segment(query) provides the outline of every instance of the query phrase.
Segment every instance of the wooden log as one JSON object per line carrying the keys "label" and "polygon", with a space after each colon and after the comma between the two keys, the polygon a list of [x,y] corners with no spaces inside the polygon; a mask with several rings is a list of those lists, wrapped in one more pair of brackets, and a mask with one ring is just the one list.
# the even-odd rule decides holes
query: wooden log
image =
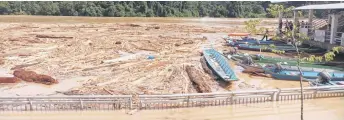
{"label": "wooden log", "polygon": [[0,65],[6,64],[5,63],[4,61],[1,57],[0,59]]}
{"label": "wooden log", "polygon": [[20,78],[15,77],[0,77],[0,83],[16,83],[22,80],[18,79]]}
{"label": "wooden log", "polygon": [[58,36],[46,35],[36,35],[37,38],[67,38],[72,39],[73,37],[62,36]]}
{"label": "wooden log", "polygon": [[82,71],[88,71],[102,68],[107,67],[111,67],[118,66],[118,63],[116,63],[114,64],[104,65],[92,67],[83,69]]}
{"label": "wooden log", "polygon": [[114,93],[109,90],[105,88],[102,89],[111,95],[114,95]]}
{"label": "wooden log", "polygon": [[58,81],[51,77],[46,75],[38,74],[32,71],[28,71],[21,69],[17,69],[19,70],[15,70],[13,74],[16,77],[28,82],[32,82],[44,84],[49,85],[60,83]]}
{"label": "wooden log", "polygon": [[202,77],[202,73],[194,67],[190,66],[186,66],[186,68],[185,68],[188,75],[190,79],[195,85],[198,92],[203,93],[207,93],[211,92],[211,90],[210,86],[206,83],[204,78]]}
{"label": "wooden log", "polygon": [[200,60],[203,70],[207,73],[211,75],[212,75],[212,72],[210,68],[208,67],[204,57],[201,57]]}
{"label": "wooden log", "polygon": [[41,63],[39,62],[37,63],[28,64],[18,65],[14,66],[16,67],[11,68],[11,70],[15,70],[20,69],[31,66],[36,65]]}

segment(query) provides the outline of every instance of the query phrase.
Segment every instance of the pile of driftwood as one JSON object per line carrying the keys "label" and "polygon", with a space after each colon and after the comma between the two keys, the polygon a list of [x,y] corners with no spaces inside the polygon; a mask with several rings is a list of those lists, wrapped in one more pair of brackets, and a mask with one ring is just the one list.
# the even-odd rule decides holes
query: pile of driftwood
{"label": "pile of driftwood", "polygon": [[186,66],[186,68],[185,68],[189,78],[193,83],[197,91],[201,93],[207,93],[211,92],[211,90],[210,86],[206,83],[206,79],[203,78],[203,73],[193,66]]}
{"label": "pile of driftwood", "polygon": [[0,83],[16,83],[21,81],[21,80],[29,82],[42,83],[40,84],[50,85],[59,83],[58,81],[50,76],[46,75],[38,74],[36,72],[32,71],[27,71],[23,69],[18,69],[13,72],[14,77],[0,77]]}

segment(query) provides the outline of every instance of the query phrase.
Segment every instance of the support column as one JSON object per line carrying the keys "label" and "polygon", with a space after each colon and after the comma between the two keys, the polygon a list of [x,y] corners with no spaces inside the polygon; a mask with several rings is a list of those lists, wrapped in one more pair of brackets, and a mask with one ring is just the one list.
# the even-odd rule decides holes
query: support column
{"label": "support column", "polygon": [[308,21],[309,24],[312,25],[313,17],[313,10],[309,10]]}
{"label": "support column", "polygon": [[278,28],[278,32],[281,36],[281,32],[279,31],[283,31],[282,30],[283,26],[282,28],[283,24],[282,20],[283,16],[283,14],[280,10],[279,12],[279,21]]}
{"label": "support column", "polygon": [[[294,10],[293,13],[294,14],[293,18],[294,16],[293,25],[297,27],[298,28],[293,31],[298,32],[300,28],[300,24],[298,18],[298,11]],[[293,28],[295,28],[294,26]]]}
{"label": "support column", "polygon": [[[312,21],[313,23],[313,11],[315,11],[311,9],[310,11],[309,9],[308,22],[308,27],[307,25],[308,31],[308,37],[311,37],[312,37],[314,33],[309,33],[313,31],[311,30],[313,25]],[[309,38],[311,39],[313,38]]]}
{"label": "support column", "polygon": [[331,14],[331,25],[330,23],[331,27],[331,33],[330,40],[330,44],[335,44],[335,38],[337,33],[338,21],[338,17],[340,16],[333,14]]}

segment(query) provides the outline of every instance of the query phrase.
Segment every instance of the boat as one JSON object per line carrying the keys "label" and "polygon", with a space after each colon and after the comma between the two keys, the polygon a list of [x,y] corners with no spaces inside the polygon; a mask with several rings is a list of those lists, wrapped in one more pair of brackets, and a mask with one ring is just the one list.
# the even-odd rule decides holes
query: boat
{"label": "boat", "polygon": [[[296,48],[291,45],[284,44],[283,46],[283,44],[277,45],[276,44],[274,48],[273,48],[268,45],[263,46],[265,45],[251,44],[239,44],[237,45],[238,49],[247,50],[257,51],[270,52],[274,50],[278,50],[288,52],[296,52]],[[320,48],[299,48],[299,51],[310,53],[323,52],[324,50]]]}
{"label": "boat", "polygon": [[315,86],[313,87],[320,86],[327,86],[340,85],[344,85],[344,81],[335,81],[321,82],[317,80],[306,80],[309,82],[310,86]]}
{"label": "boat", "polygon": [[230,81],[234,81],[238,80],[238,79],[234,71],[231,69],[229,64],[228,63],[226,58],[220,53],[214,49],[212,48],[208,49],[204,49],[203,52],[203,56],[205,59],[207,64],[210,68],[217,76],[223,80],[228,82]]}
{"label": "boat", "polygon": [[[276,57],[260,55],[250,54],[233,54],[235,55],[230,55],[232,59],[236,61],[243,60],[248,56],[252,58],[253,62],[259,64],[263,65],[266,64],[274,64],[276,63],[284,65],[296,66],[297,64],[297,59],[293,58],[283,57]],[[344,71],[344,68],[333,66],[329,66],[328,67],[327,62],[301,62],[300,65],[302,67],[322,68],[323,69],[331,69],[340,71]]]}
{"label": "boat", "polygon": [[[266,65],[262,65],[264,70],[266,74],[270,74],[273,78],[281,80],[299,80],[300,78],[300,73],[297,67],[295,66],[285,66],[277,64],[270,64]],[[313,80],[317,79],[319,76],[324,78],[329,79],[332,81],[344,81],[344,72],[328,69],[311,68],[305,67],[301,67],[302,75],[303,78]]]}
{"label": "boat", "polygon": [[286,44],[280,41],[266,40],[266,41],[254,39],[255,38],[242,38],[242,40],[234,39],[229,38],[228,40],[227,38],[227,41],[228,45],[232,46],[236,46],[240,44],[255,44],[255,45],[257,44],[262,45],[277,44]]}

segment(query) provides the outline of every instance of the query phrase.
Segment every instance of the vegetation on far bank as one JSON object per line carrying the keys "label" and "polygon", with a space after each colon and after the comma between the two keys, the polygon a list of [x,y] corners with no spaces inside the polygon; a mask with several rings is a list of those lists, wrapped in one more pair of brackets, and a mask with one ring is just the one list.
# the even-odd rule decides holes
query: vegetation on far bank
{"label": "vegetation on far bank", "polygon": [[[113,17],[207,17],[219,17],[244,18],[275,17],[267,9],[270,3],[269,1],[9,1],[0,1],[0,15],[36,15],[59,16],[96,16],[100,17],[104,16]],[[302,1],[292,1],[294,2],[282,3],[285,7],[292,6],[299,6],[304,5],[308,2]],[[321,16],[321,11],[316,11],[316,15]]]}

